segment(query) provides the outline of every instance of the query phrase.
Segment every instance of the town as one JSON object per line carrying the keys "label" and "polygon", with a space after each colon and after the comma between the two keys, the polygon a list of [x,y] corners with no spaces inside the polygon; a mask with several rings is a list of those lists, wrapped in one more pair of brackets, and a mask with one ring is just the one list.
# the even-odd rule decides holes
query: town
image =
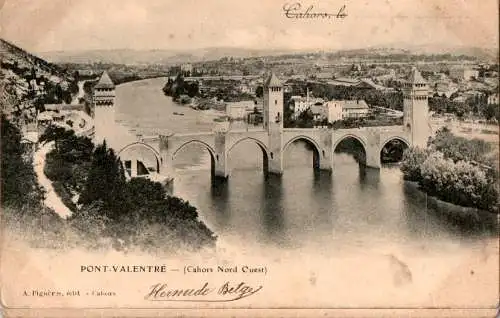
{"label": "town", "polygon": [[[363,166],[379,169],[386,163],[402,163],[401,169],[408,180],[421,183],[424,178],[414,164],[429,157],[412,148],[431,146],[455,160],[465,160],[479,176],[486,172],[486,184],[477,185],[481,198],[469,201],[467,192],[457,200],[445,191],[423,183],[421,188],[448,202],[496,211],[495,184],[498,161],[498,147],[495,142],[498,131],[499,110],[498,91],[498,66],[493,59],[482,56],[440,54],[422,55],[394,50],[360,50],[331,53],[303,53],[246,58],[225,56],[217,60],[168,64],[153,67],[141,65],[63,63],[52,64],[2,39],[2,112],[7,120],[20,129],[24,157],[35,161],[35,175],[46,194],[44,200],[60,216],[84,220],[86,213],[95,213],[93,204],[98,198],[106,205],[97,209],[123,226],[121,219],[120,196],[108,198],[105,191],[110,187],[123,187],[122,191],[138,198],[129,208],[132,216],[148,197],[157,196],[168,207],[176,206],[174,214],[190,222],[198,222],[196,208],[171,195],[176,163],[175,155],[190,143],[199,143],[207,150],[213,179],[227,179],[231,173],[229,151],[242,141],[251,140],[262,150],[262,163],[265,173],[283,174],[288,145],[303,141],[313,152],[313,168],[336,172],[334,153],[343,152],[349,154]],[[138,129],[127,126],[117,120],[117,109],[123,108],[125,87],[134,83],[153,87],[155,104],[148,105],[151,111],[166,114],[156,119],[169,123],[156,128],[171,129],[169,134],[149,135]],[[201,223],[195,223],[203,238],[197,245],[214,243],[213,233]],[[109,159],[109,167],[116,175],[107,184],[100,181],[109,173],[96,163]],[[182,134],[176,134],[175,125],[196,118],[196,124]],[[145,227],[166,213],[152,206]],[[196,131],[202,127],[212,127],[207,133]],[[123,245],[127,238],[120,238],[114,245]],[[464,154],[446,153],[456,148]],[[140,187],[147,187],[146,193],[137,192]],[[163,199],[166,188],[169,196]],[[483,136],[481,140],[470,136]]]}
{"label": "town", "polygon": [[[114,84],[140,79],[163,76],[168,78],[163,89],[165,94],[171,96],[178,102],[199,110],[214,109],[225,113],[221,119],[237,125],[242,121],[249,124],[258,125],[262,122],[262,86],[265,73],[272,68],[284,82],[285,103],[284,122],[285,127],[315,127],[319,126],[340,127],[374,126],[400,124],[402,113],[402,80],[407,73],[409,65],[417,65],[429,87],[429,108],[434,121],[458,121],[466,123],[497,123],[499,118],[498,103],[498,65],[491,60],[463,55],[456,56],[448,54],[427,55],[405,54],[399,51],[392,52],[359,50],[339,53],[317,53],[245,58],[222,57],[218,60],[162,66],[154,68],[139,65],[83,64],[62,63],[60,67],[68,76],[58,77],[43,71],[43,65],[37,75],[34,69],[8,58],[2,59],[5,80],[21,79],[7,85],[6,89],[18,95],[33,96],[34,105],[27,104],[15,105],[6,111],[25,121],[22,127],[27,127],[38,119],[42,122],[49,120],[75,122],[72,114],[63,120],[63,114],[79,110],[91,115],[91,87],[99,78],[105,67]],[[89,119],[81,113],[79,124],[83,126]],[[2,43],[5,48],[9,43]]]}
{"label": "town", "polygon": [[235,316],[239,310],[268,315],[326,314],[365,315],[367,307],[373,316],[404,316],[406,312],[471,316],[494,316],[498,310],[500,195],[498,1],[492,0],[377,0],[213,1],[67,0],[3,1],[1,6],[0,67],[0,199],[2,243],[0,262],[2,309],[6,316],[63,314],[78,307],[86,313],[151,309],[156,315],[207,312]]}

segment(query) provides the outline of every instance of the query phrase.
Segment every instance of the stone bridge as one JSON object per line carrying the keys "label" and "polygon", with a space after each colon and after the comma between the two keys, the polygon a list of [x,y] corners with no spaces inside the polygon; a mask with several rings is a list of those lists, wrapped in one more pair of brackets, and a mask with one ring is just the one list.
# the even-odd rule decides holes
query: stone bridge
{"label": "stone bridge", "polygon": [[[262,152],[265,173],[283,174],[283,157],[288,146],[297,141],[301,140],[310,145],[314,153],[313,165],[315,169],[333,171],[333,154],[340,142],[348,138],[352,138],[359,141],[364,151],[366,167],[381,168],[381,151],[386,144],[393,140],[398,140],[409,146],[411,145],[408,131],[402,126],[389,126],[385,127],[368,127],[348,129],[334,129],[320,128],[302,129],[298,128],[290,129],[285,128],[278,132],[271,133],[264,130],[253,131],[237,130],[181,134],[163,135],[148,137],[141,137],[139,141],[130,144],[122,148],[118,154],[122,160],[137,160],[137,158],[129,157],[122,155],[130,149],[135,149],[135,154],[139,150],[141,157],[147,156],[155,162],[148,168],[162,175],[173,175],[173,162],[178,152],[189,144],[197,144],[207,150],[211,158],[212,176],[226,178],[230,175],[230,167],[238,164],[229,162],[229,156],[231,152],[240,142],[249,140],[258,145]],[[138,175],[137,165],[134,161],[131,165],[130,175],[134,176]]]}
{"label": "stone bridge", "polygon": [[[283,85],[273,72],[263,85],[263,123],[262,130],[253,131],[241,130],[243,131],[219,129],[213,132],[201,133],[162,135],[149,138],[144,136],[139,140],[121,148],[118,154],[128,171],[130,176],[157,174],[167,176],[173,176],[173,162],[176,155],[182,148],[189,144],[196,143],[208,150],[211,158],[212,173],[214,177],[227,178],[230,172],[229,154],[238,143],[249,139],[254,142],[262,149],[264,172],[283,174],[283,157],[288,146],[296,141],[301,140],[309,144],[314,152],[313,168],[324,170],[333,170],[333,154],[340,142],[348,138],[356,139],[361,145],[364,151],[363,158],[367,167],[380,168],[381,164],[381,152],[383,148],[389,141],[398,140],[409,146],[425,147],[429,136],[428,105],[428,86],[417,69],[413,68],[403,88],[404,92],[403,111],[403,126],[369,127],[346,129],[291,129],[283,127],[284,98],[283,91]],[[147,166],[137,161],[137,157],[131,149],[135,149],[135,153],[143,151],[143,156],[150,156],[152,164]]]}

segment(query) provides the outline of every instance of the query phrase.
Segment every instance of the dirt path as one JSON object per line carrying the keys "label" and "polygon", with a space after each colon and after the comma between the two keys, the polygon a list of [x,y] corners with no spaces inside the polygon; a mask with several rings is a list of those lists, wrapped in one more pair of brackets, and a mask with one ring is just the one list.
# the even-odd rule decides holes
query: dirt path
{"label": "dirt path", "polygon": [[45,198],[44,202],[46,206],[52,209],[59,215],[63,218],[67,218],[72,213],[69,209],[62,201],[55,191],[51,181],[47,177],[44,172],[45,161],[47,153],[51,150],[54,145],[54,141],[43,145],[35,151],[34,156],[34,167],[38,182],[43,187],[46,192]]}

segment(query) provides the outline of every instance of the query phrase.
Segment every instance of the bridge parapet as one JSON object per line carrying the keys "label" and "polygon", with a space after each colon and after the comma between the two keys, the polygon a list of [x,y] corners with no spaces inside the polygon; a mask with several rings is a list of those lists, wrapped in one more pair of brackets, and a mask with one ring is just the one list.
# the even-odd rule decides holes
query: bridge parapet
{"label": "bridge parapet", "polygon": [[298,140],[303,140],[314,147],[314,167],[324,170],[333,170],[333,153],[340,142],[346,138],[354,138],[360,142],[365,152],[366,164],[371,167],[380,168],[380,153],[385,144],[391,140],[396,139],[401,141],[410,146],[409,132],[405,130],[403,126],[380,126],[378,127],[366,127],[343,129],[319,128],[287,128],[277,132],[270,132],[266,130],[238,130],[183,133],[175,133],[168,135],[141,136],[135,144],[141,144],[143,148],[150,148],[159,159],[161,164],[159,170],[162,175],[173,175],[173,160],[177,153],[188,144],[195,143],[200,145],[209,152],[212,162],[212,174],[217,177],[227,178],[230,174],[229,161],[229,155],[232,149],[239,143],[248,140],[255,142],[260,148],[263,154],[264,170],[276,173],[282,173],[283,169],[282,159],[288,145]]}
{"label": "bridge parapet", "polygon": [[181,137],[198,136],[212,135],[215,133],[213,132],[191,132],[189,133],[175,133],[168,135],[163,135],[161,136],[170,137]]}

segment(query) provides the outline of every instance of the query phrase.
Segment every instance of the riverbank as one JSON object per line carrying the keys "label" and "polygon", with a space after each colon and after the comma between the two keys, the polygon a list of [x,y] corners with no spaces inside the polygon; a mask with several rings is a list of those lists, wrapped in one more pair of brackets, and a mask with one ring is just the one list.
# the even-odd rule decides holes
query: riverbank
{"label": "riverbank", "polygon": [[471,232],[483,232],[485,231],[491,234],[498,233],[499,227],[499,215],[491,212],[482,210],[477,208],[460,206],[452,203],[441,200],[424,192],[420,187],[417,182],[404,180],[404,187],[419,195],[423,199],[425,199],[427,209],[426,213],[430,212],[434,215],[453,226],[459,227]]}

